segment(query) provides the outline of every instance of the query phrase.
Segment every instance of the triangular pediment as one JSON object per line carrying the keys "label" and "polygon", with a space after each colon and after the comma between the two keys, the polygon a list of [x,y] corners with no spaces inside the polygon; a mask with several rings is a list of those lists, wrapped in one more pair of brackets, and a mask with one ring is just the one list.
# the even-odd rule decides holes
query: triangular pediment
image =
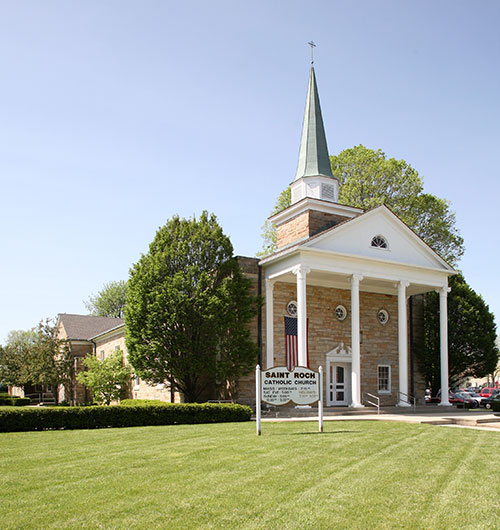
{"label": "triangular pediment", "polygon": [[[386,206],[379,206],[353,219],[343,223],[311,238],[300,247],[304,248],[322,250],[368,259],[372,259],[421,267],[428,267],[443,270],[454,271],[451,267],[393,213]],[[374,247],[371,242],[375,236],[381,236],[387,242],[387,248]]]}

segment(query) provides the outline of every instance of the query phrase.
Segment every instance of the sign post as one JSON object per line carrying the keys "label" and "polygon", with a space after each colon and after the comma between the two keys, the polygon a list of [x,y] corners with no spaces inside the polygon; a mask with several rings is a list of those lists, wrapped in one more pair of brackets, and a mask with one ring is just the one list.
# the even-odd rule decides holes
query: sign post
{"label": "sign post", "polygon": [[319,432],[323,432],[323,397],[322,399],[323,393],[323,370],[321,365],[319,368],[319,391],[318,412]]}
{"label": "sign post", "polygon": [[258,364],[256,367],[256,421],[257,435],[261,436],[261,372],[260,367]]}
{"label": "sign post", "polygon": [[261,371],[260,366],[256,366],[256,407],[257,435],[261,435],[261,402],[277,406],[285,405],[292,403],[299,405],[309,405],[318,402],[319,424],[319,432],[323,431],[322,374],[321,366],[318,373],[306,367],[298,366],[291,371],[286,367],[274,367]]}

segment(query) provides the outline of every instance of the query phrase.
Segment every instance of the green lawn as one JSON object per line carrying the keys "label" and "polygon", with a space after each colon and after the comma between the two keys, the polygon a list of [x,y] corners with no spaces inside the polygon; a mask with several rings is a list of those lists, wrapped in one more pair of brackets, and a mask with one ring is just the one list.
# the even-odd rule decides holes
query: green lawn
{"label": "green lawn", "polygon": [[255,436],[255,423],[131,428],[102,430],[17,433],[0,434],[0,528],[118,528],[122,529],[179,528],[279,528],[370,529],[374,528],[451,529],[500,529],[500,433],[442,427],[381,422],[350,422],[325,422],[325,432],[319,435],[316,423],[264,423],[262,437]]}

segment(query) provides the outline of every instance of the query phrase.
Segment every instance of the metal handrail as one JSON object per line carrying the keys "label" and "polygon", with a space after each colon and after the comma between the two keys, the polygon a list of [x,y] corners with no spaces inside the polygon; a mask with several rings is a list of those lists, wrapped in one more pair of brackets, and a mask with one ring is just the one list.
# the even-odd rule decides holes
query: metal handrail
{"label": "metal handrail", "polygon": [[[398,393],[400,401],[404,401],[409,404],[413,407],[413,411],[416,412],[416,397],[410,394],[407,394],[403,392],[399,391]],[[403,398],[403,399],[400,398],[404,397]]]}
{"label": "metal handrail", "polygon": [[371,401],[365,397],[364,397],[364,401],[367,403],[372,405],[377,408],[377,414],[380,414],[380,399],[379,397],[367,392],[364,392],[364,396],[368,396],[377,401],[375,402]]}

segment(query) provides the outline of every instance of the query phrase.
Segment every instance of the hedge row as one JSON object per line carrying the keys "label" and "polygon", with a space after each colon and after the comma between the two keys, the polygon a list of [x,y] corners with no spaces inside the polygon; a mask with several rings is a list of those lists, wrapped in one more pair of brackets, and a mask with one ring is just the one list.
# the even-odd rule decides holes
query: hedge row
{"label": "hedge row", "polygon": [[120,406],[142,406],[149,405],[156,406],[160,405],[161,406],[165,405],[167,406],[171,405],[171,403],[159,400],[147,399],[121,399],[120,402]]}
{"label": "hedge row", "polygon": [[16,396],[12,396],[7,393],[0,393],[0,406],[24,406],[30,404],[30,398],[25,398]]}
{"label": "hedge row", "polygon": [[251,407],[235,404],[217,404],[205,403],[203,404],[166,404],[162,406],[154,405],[126,406],[57,407],[47,408],[42,407],[21,409],[6,409],[0,410],[0,432],[31,431],[54,429],[88,429],[112,427],[150,426],[159,425],[212,423],[249,421],[252,413]]}

